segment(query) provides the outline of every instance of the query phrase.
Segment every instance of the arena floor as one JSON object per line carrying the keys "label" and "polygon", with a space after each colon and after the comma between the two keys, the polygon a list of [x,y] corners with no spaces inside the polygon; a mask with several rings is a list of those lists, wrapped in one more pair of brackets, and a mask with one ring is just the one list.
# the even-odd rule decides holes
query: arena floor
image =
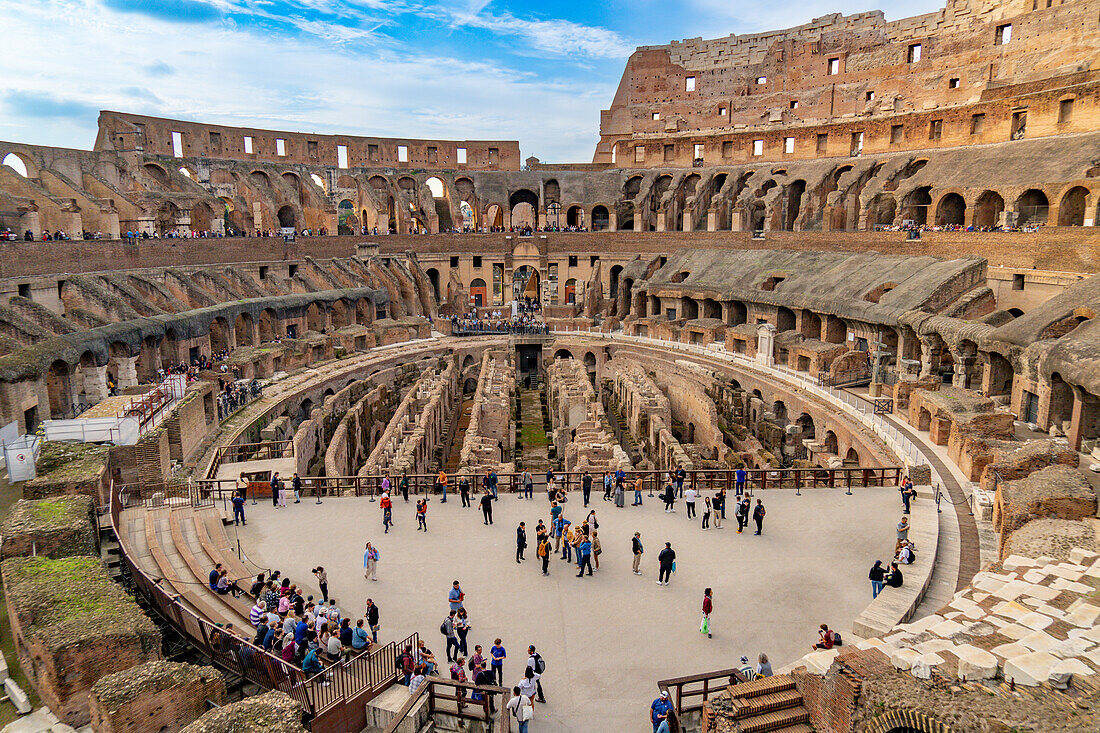
{"label": "arena floor", "polygon": [[[504,681],[511,688],[522,671],[527,644],[534,644],[548,661],[543,685],[549,704],[536,707],[535,731],[589,733],[596,714],[605,730],[648,731],[648,704],[657,695],[656,680],[736,666],[740,656],[766,652],[776,668],[803,655],[817,638],[816,627],[824,621],[844,633],[871,598],[867,572],[873,560],[890,558],[900,503],[895,488],[866,488],[847,496],[842,489],[761,492],[768,511],[763,536],[738,535],[731,511],[722,530],[701,531],[697,520],[687,522],[682,501],[670,516],[657,499],[646,496],[643,508],[617,508],[594,495],[603,551],[594,577],[576,578],[576,568],[555,556],[547,579],[540,574],[534,551],[534,528],[539,518],[550,520],[544,493],[530,502],[503,493],[494,508],[494,526],[484,526],[479,509],[463,509],[455,495],[444,506],[434,499],[429,508],[427,537],[417,531],[412,504],[395,503],[395,528],[383,535],[379,503],[357,498],[332,498],[317,506],[312,498],[276,511],[268,501],[246,507],[249,524],[238,531],[245,552],[260,566],[277,568],[317,593],[311,569],[319,564],[328,570],[330,590],[347,616],[361,615],[368,596],[380,607],[382,641],[402,638],[416,630],[441,661],[446,644],[437,629],[447,612],[446,597],[453,579],[461,580],[472,625],[468,648],[481,643],[486,651],[500,635],[508,652]],[[677,570],[669,587],[655,585],[657,554],[667,540],[677,552]],[[381,553],[378,583],[362,579],[362,552],[365,541],[372,541]],[[702,591],[714,587],[713,640],[698,633]],[[631,574],[630,537],[640,530],[645,548],[642,578]],[[523,565],[515,564],[515,530],[520,520],[527,523],[530,545]],[[586,514],[578,495],[567,504],[566,517],[578,523]]]}

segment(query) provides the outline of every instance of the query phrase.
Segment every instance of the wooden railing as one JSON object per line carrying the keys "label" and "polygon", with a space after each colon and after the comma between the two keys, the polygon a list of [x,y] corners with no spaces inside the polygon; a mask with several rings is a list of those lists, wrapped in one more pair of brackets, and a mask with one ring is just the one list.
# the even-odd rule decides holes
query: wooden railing
{"label": "wooden railing", "polygon": [[[206,620],[184,606],[179,595],[168,591],[162,584],[163,578],[149,576],[134,560],[127,546],[128,539],[120,524],[121,513],[125,507],[148,506],[152,500],[160,507],[160,498],[151,498],[157,491],[135,491],[130,487],[111,484],[109,510],[112,527],[119,543],[120,555],[136,589],[162,618],[183,634],[211,663],[263,688],[285,692],[298,702],[311,721],[311,729],[317,733],[332,733],[365,727],[365,704],[398,680],[396,661],[399,651],[407,646],[417,649],[419,638],[415,633],[401,641],[375,645],[368,651],[326,666],[324,670],[311,676],[294,666],[252,644],[233,629]],[[197,494],[191,494],[192,504],[197,500]],[[185,494],[173,498],[184,499]]]}
{"label": "wooden railing", "polygon": [[[756,490],[778,489],[847,488],[866,486],[898,486],[903,477],[904,469],[896,466],[886,467],[803,468],[746,469],[744,490],[751,495]],[[342,496],[347,495],[377,497],[382,493],[383,474],[327,477],[303,477],[303,494],[311,497]],[[691,486],[698,491],[715,491],[723,489],[732,494],[736,488],[736,470],[724,469],[688,470],[683,487]],[[648,493],[661,493],[666,485],[666,470],[628,471],[623,491],[633,492],[635,478],[642,477],[642,490]],[[216,499],[231,495],[236,483],[233,479],[208,479],[196,482],[199,491],[204,497]],[[436,474],[407,475],[410,495],[430,495],[440,493],[435,490]],[[448,475],[447,494],[457,494],[460,481],[465,478],[470,484],[471,492],[481,492],[485,474],[457,473]],[[522,492],[522,473],[498,473],[498,492]],[[583,474],[579,472],[555,473],[557,486],[567,491],[580,491]],[[602,473],[591,474],[593,496],[604,491]],[[532,474],[534,491],[546,491],[546,474]],[[390,475],[390,494],[395,496],[400,494],[400,475]]]}
{"label": "wooden railing", "polygon": [[657,683],[659,690],[668,692],[673,709],[669,716],[669,726],[673,733],[678,733],[681,729],[681,721],[689,714],[701,712],[704,704],[709,698],[730,686],[747,681],[738,669],[725,669],[712,672],[662,680]]}
{"label": "wooden railing", "polygon": [[[395,733],[418,706],[422,700],[427,699],[427,711],[429,718],[437,713],[485,723],[486,733],[511,733],[511,717],[506,707],[508,691],[501,687],[491,686],[479,686],[471,683],[434,677],[428,677],[396,714],[384,733]],[[473,699],[474,694],[480,695],[480,700]]]}

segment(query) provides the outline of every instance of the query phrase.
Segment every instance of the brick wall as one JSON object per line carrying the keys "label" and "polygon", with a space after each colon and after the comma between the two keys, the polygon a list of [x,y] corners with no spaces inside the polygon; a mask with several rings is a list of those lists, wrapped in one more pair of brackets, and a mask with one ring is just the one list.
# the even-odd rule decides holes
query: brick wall
{"label": "brick wall", "polygon": [[225,701],[225,683],[220,673],[215,668],[163,661],[153,661],[102,678],[93,687],[90,699],[92,729],[96,733],[143,733],[150,731],[165,733],[175,733],[199,718],[206,712],[206,701],[210,700],[219,705]]}

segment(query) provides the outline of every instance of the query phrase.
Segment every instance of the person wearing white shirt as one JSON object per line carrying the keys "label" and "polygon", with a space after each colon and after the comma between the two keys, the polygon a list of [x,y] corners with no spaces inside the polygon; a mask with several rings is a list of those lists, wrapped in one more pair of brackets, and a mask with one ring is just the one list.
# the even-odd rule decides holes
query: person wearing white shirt
{"label": "person wearing white shirt", "polygon": [[521,688],[518,686],[513,688],[513,697],[508,701],[507,706],[512,715],[518,720],[518,733],[528,733],[529,722],[533,717],[533,705],[529,696],[522,693]]}
{"label": "person wearing white shirt", "polygon": [[696,517],[696,501],[698,494],[694,488],[690,487],[685,489],[683,495],[687,509],[687,518],[690,519]]}
{"label": "person wearing white shirt", "polygon": [[518,682],[518,687],[520,694],[531,700],[535,699],[537,693],[540,675],[534,672],[533,669],[528,668],[529,672],[525,671],[525,676]]}

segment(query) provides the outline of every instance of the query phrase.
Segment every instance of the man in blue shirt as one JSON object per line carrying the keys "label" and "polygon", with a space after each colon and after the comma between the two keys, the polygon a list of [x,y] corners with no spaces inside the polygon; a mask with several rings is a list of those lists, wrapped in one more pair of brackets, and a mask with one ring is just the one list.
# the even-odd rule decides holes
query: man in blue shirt
{"label": "man in blue shirt", "polygon": [[448,596],[448,601],[450,610],[457,611],[463,607],[464,594],[460,587],[459,580],[454,580]]}
{"label": "man in blue shirt", "polygon": [[668,722],[668,716],[672,709],[672,704],[669,699],[669,693],[666,691],[662,691],[659,697],[655,699],[651,705],[651,717],[654,733],[668,733],[670,730]]}
{"label": "man in blue shirt", "polygon": [[593,574],[591,562],[592,543],[585,534],[584,538],[577,548],[578,562],[580,572],[578,573],[577,577],[582,577],[587,566],[589,577]]}
{"label": "man in blue shirt", "polygon": [[210,571],[208,578],[208,585],[211,590],[217,591],[218,583],[220,572],[222,566],[221,563],[217,563],[212,571]]}
{"label": "man in blue shirt", "polygon": [[747,477],[747,472],[742,468],[738,468],[735,476],[736,480],[735,491],[735,495],[739,497],[744,493]]}

